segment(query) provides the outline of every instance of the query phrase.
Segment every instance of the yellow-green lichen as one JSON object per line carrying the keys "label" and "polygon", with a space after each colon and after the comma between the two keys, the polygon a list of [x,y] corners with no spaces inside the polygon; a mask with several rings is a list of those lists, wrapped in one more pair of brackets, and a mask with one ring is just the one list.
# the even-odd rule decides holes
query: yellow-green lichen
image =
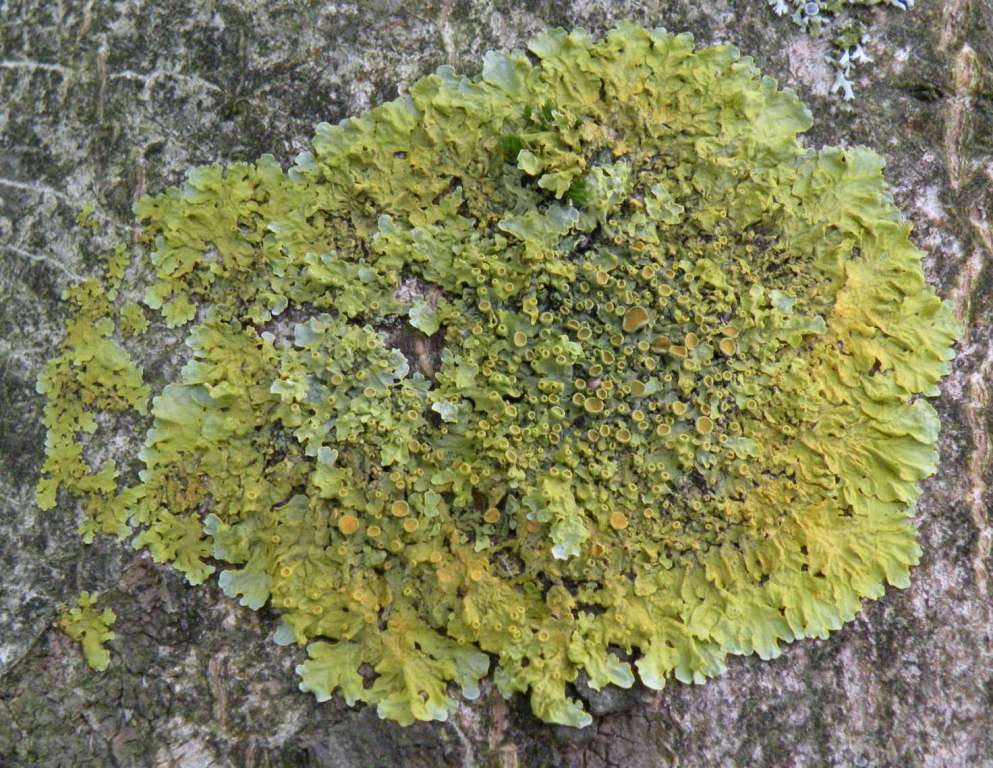
{"label": "yellow-green lichen", "polygon": [[58,622],[59,628],[80,645],[88,665],[96,671],[105,671],[110,662],[110,653],[104,646],[105,641],[115,639],[115,633],[109,629],[116,622],[116,615],[111,608],[98,609],[99,593],[90,593],[85,591],[80,593],[76,606],[62,613]]}
{"label": "yellow-green lichen", "polygon": [[311,148],[285,173],[274,159],[196,169],[184,185],[138,203],[155,278],[144,298],[170,327],[191,326],[183,372],[154,398],[138,484],[118,490],[114,466],[93,473],[76,438],[92,426],[92,409],[143,408],[146,393],[134,366],[110,338],[113,322],[84,320],[114,311],[96,289],[75,289],[76,313],[61,351],[41,380],[50,435],[39,501],[51,508],[58,486],[97,503],[83,529],[125,535],[199,584],[221,563],[220,586],[251,609],[271,603],[283,616],[276,641],[309,644],[300,686],[324,700],[337,690],[401,723],[445,718],[454,704],[452,684],[471,698],[488,670],[501,693],[529,692],[534,713],[546,721],[582,726],[591,720],[566,687],[584,671],[591,686],[700,682],[722,671],[727,653],[775,657],[783,641],[828,635],[890,584],[904,586],[920,552],[911,518],[920,480],[934,471],[937,417],[926,401],[947,369],[957,328],[946,305],[924,284],[919,253],[885,188],[881,160],[867,149],[804,150],[795,137],[811,124],[807,109],[728,46],[694,50],[690,37],[626,25],[596,42],[583,32],[544,32],[523,52],[486,54],[481,77],[471,80],[446,67],[412,85],[407,96],[334,126],[320,124]]}

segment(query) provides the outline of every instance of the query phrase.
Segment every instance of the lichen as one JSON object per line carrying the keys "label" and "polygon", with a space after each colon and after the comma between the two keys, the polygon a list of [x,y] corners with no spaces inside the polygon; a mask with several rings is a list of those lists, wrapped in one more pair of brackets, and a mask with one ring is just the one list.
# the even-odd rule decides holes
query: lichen
{"label": "lichen", "polygon": [[[957,329],[948,307],[925,285],[918,251],[884,184],[881,159],[866,148],[803,150],[795,137],[812,123],[807,108],[728,45],[695,50],[690,36],[624,25],[597,42],[581,31],[544,32],[523,51],[486,54],[481,76],[470,80],[445,67],[415,83],[406,96],[334,126],[319,125],[311,148],[285,173],[275,159],[194,169],[185,185],[142,199],[136,207],[155,280],[143,290],[159,329],[190,327],[182,374],[154,397],[138,482],[126,486],[110,461],[94,472],[84,460],[80,435],[96,427],[92,411],[143,409],[148,393],[135,364],[113,337],[120,321],[137,333],[134,309],[117,310],[96,279],[68,292],[76,310],[61,349],[40,380],[50,432],[38,503],[52,508],[59,487],[87,500],[83,534],[116,533],[200,584],[221,564],[220,586],[250,609],[269,604],[282,614],[276,642],[308,644],[300,685],[323,701],[336,691],[400,723],[447,718],[457,686],[470,699],[488,670],[501,693],[528,692],[537,717],[578,727],[591,721],[568,687],[582,671],[592,686],[699,682],[722,672],[727,654],[779,655],[781,642],[829,635],[889,584],[903,588],[921,553],[911,518],[921,481],[935,470],[938,418],[927,400],[947,370]],[[127,268],[114,256],[104,279],[119,284]]]}
{"label": "lichen", "polygon": [[76,606],[63,612],[59,618],[58,625],[68,636],[80,644],[88,666],[97,671],[105,671],[110,662],[110,653],[104,646],[105,642],[115,638],[115,633],[109,629],[116,622],[116,616],[112,609],[104,608],[101,612],[98,607],[99,593],[90,593],[83,590],[78,597]]}
{"label": "lichen", "polygon": [[776,16],[788,15],[797,26],[813,36],[827,36],[833,49],[827,59],[834,71],[835,77],[830,89],[831,94],[839,94],[846,102],[855,99],[853,72],[856,66],[874,62],[865,47],[871,42],[866,24],[852,13],[862,9],[883,5],[894,7],[902,11],[914,8],[915,0],[766,0]]}

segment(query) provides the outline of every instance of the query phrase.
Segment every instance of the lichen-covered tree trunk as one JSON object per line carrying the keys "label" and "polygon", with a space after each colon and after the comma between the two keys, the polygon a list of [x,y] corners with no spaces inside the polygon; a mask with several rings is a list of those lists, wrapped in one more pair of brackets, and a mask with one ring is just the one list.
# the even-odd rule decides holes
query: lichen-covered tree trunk
{"label": "lichen-covered tree trunk", "polygon": [[[908,13],[882,6],[858,11],[871,33],[864,47],[875,61],[855,69],[856,100],[845,102],[832,93],[828,43],[803,32],[760,0],[736,3],[478,0],[330,2],[239,0],[9,1],[0,3],[0,715],[0,766],[606,766],[895,767],[993,766],[993,610],[990,603],[993,344],[993,7],[988,0],[926,0]],[[315,122],[337,120],[395,96],[407,84],[445,62],[471,73],[485,49],[517,47],[546,26],[605,28],[622,19],[693,33],[701,44],[732,43],[801,96],[814,112],[811,146],[868,144],[888,160],[887,177],[927,256],[928,276],[967,328],[937,405],[943,424],[939,473],[926,484],[916,515],[924,554],[908,590],[892,590],[829,640],[794,643],[775,661],[733,658],[725,675],[700,687],[673,683],[663,691],[580,691],[596,716],[593,726],[578,731],[538,723],[522,698],[505,702],[490,688],[446,722],[403,728],[335,700],[322,705],[297,690],[292,668],[303,653],[272,644],[275,616],[240,608],[214,587],[189,589],[177,574],[109,539],[84,546],[76,532],[78,510],[62,506],[42,514],[32,502],[45,439],[35,378],[58,341],[62,320],[60,290],[94,269],[97,248],[130,236],[131,206],[139,196],[177,182],[193,164],[254,159],[269,151],[286,166],[306,145]],[[57,610],[83,590],[100,590],[118,617],[108,671],[91,672],[76,645],[54,627]],[[95,208],[96,237],[84,234],[75,219],[85,203]],[[177,334],[151,340],[165,351],[181,339]],[[169,379],[165,370],[146,371],[153,384]]]}

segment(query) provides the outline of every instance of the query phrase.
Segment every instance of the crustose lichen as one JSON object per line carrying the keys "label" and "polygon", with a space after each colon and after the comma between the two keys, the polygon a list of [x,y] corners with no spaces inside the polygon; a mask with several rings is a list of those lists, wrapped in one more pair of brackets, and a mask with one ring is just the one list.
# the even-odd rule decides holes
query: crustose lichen
{"label": "crustose lichen", "polygon": [[592,686],[699,682],[722,671],[727,653],[776,657],[783,641],[828,635],[890,584],[904,587],[920,553],[911,516],[920,480],[934,471],[938,419],[927,401],[948,366],[956,329],[948,309],[923,282],[920,254],[885,189],[880,158],[865,149],[803,150],[795,139],[812,122],[805,107],[728,46],[694,50],[690,37],[626,25],[596,42],[583,32],[546,31],[526,51],[486,54],[481,77],[470,81],[446,67],[414,84],[406,96],[335,126],[319,125],[312,147],[285,173],[274,159],[196,169],[184,186],[141,200],[136,208],[154,277],[143,300],[169,328],[190,327],[182,374],[154,397],[138,481],[126,486],[111,459],[94,470],[84,458],[80,435],[97,429],[93,411],[143,410],[150,393],[117,331],[140,334],[147,322],[140,306],[125,304],[126,260],[120,251],[108,258],[107,274],[68,291],[76,310],[61,348],[40,379],[50,433],[39,504],[52,508],[59,487],[86,500],[85,534],[123,535],[199,584],[216,569],[223,589],[253,609],[271,603],[282,615],[276,641],[309,643],[300,686],[324,700],[337,691],[401,723],[446,718],[456,683],[471,698],[488,672],[501,693],[529,692],[534,713],[546,721],[582,726],[590,720],[567,686],[583,671]]}

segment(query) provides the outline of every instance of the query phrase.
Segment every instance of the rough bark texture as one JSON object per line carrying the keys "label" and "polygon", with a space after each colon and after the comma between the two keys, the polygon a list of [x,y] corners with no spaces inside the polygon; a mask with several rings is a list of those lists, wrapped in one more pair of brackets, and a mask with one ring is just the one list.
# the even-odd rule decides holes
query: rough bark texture
{"label": "rough bark texture", "polygon": [[[698,2],[580,0],[454,0],[335,2],[240,0],[3,0],[0,7],[0,586],[0,766],[487,766],[743,767],[993,767],[993,614],[990,603],[993,329],[993,8],[988,0],[926,0],[909,14],[882,7],[866,12],[875,64],[859,69],[857,101],[846,104],[831,96],[827,46],[773,15],[763,0]],[[267,151],[286,163],[305,146],[316,121],[333,121],[395,96],[406,85],[445,61],[473,73],[486,49],[519,46],[542,27],[582,25],[599,32],[621,18],[693,32],[700,43],[733,42],[808,103],[816,119],[808,144],[871,145],[888,160],[887,176],[927,255],[927,274],[968,328],[938,406],[943,422],[940,474],[928,481],[917,514],[924,556],[907,591],[892,590],[829,640],[793,643],[777,661],[733,658],[725,675],[704,685],[588,695],[597,722],[582,732],[539,724],[521,698],[505,703],[492,689],[446,723],[401,728],[337,701],[322,705],[297,690],[292,668],[302,653],[273,645],[274,616],[239,608],[214,586],[189,589],[175,573],[106,538],[87,548],[75,534],[77,510],[64,506],[42,515],[31,504],[45,439],[34,378],[57,342],[63,317],[57,295],[77,276],[90,272],[98,242],[84,237],[74,220],[83,202],[94,202],[106,243],[129,234],[131,203],[141,194],[181,180],[187,168],[200,163],[254,159]],[[76,645],[52,627],[58,606],[84,589],[100,589],[119,617],[108,672],[89,671]],[[167,350],[176,338],[155,340]]]}

